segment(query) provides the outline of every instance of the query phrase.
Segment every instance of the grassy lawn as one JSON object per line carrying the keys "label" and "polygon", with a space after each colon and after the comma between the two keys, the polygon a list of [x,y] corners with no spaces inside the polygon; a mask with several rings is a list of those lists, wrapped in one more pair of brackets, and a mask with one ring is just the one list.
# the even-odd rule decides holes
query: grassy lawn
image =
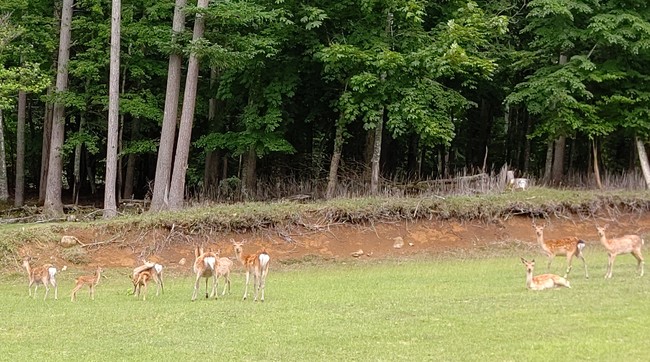
{"label": "grassy lawn", "polygon": [[[603,360],[639,361],[649,359],[650,345],[647,341],[650,325],[650,276],[638,278],[635,272],[636,261],[629,255],[618,256],[612,280],[603,280],[606,258],[603,252],[586,253],[592,278],[585,281],[580,260],[575,263],[571,278],[573,288],[532,292],[525,289],[525,270],[517,255],[479,259],[435,259],[342,264],[306,265],[270,269],[265,303],[242,302],[243,276],[240,270],[233,276],[233,294],[216,300],[190,302],[193,282],[191,277],[167,277],[165,295],[155,298],[155,288],[150,288],[148,301],[142,302],[127,294],[131,287],[124,270],[110,270],[97,288],[95,302],[90,301],[86,288],[79,292],[77,303],[71,303],[68,296],[78,271],[68,270],[60,275],[59,301],[29,300],[24,276],[15,275],[0,277],[0,359],[17,360],[190,360],[199,358],[237,360],[456,360],[460,361]],[[560,273],[564,264],[564,258],[556,258],[553,271]],[[538,255],[525,255],[538,258],[538,273],[544,271],[545,259]]]}

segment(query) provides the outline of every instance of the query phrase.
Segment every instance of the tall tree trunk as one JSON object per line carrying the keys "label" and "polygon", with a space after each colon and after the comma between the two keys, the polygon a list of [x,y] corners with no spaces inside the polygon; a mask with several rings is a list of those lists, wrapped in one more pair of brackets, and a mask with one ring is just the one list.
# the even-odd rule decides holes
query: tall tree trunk
{"label": "tall tree trunk", "polygon": [[25,157],[25,126],[26,112],[27,96],[25,91],[19,91],[18,98],[18,103],[17,126],[16,133],[17,137],[16,150],[16,167],[15,184],[14,207],[22,207],[24,203],[24,179],[25,171],[24,167]]}
{"label": "tall tree trunk", "polygon": [[[180,53],[171,53],[169,59],[166,92],[163,121],[157,159],[154,183],[150,211],[156,212],[169,208],[168,202],[170,179],[172,168],[173,154],[175,138],[181,77],[181,63],[182,59]],[[172,30],[175,38],[179,36],[183,32],[185,19],[184,8],[186,4],[186,0],[176,0],[173,19]]]}
{"label": "tall tree trunk", "polygon": [[[55,218],[63,216],[63,206],[61,194],[62,184],[62,148],[64,140],[65,124],[64,105],[60,99],[54,102],[53,110],[51,142],[50,145],[46,192],[43,212],[46,217]],[[69,53],[71,41],[71,25],[73,0],[63,0],[61,15],[61,19],[59,49],[57,67],[56,91],[59,95],[67,90],[68,82],[68,73]]]}
{"label": "tall tree trunk", "polygon": [[[43,204],[45,200],[47,181],[47,176],[49,165],[49,157],[52,128],[53,105],[46,102],[43,123],[43,131],[41,153],[41,161],[39,185],[39,204]],[[49,87],[47,93],[48,100],[52,93],[52,87]]]}
{"label": "tall tree trunk", "polygon": [[257,157],[255,147],[251,145],[246,155],[244,162],[242,177],[242,190],[243,196],[247,199],[253,199],[256,195],[256,165]]}
{"label": "tall tree trunk", "polygon": [[543,178],[545,183],[550,183],[552,178],[551,171],[552,173],[553,158],[554,142],[550,139],[547,144],[547,149],[545,163],[544,177]]}
{"label": "tall tree trunk", "polygon": [[[206,196],[210,194],[213,189],[217,186],[219,177],[218,172],[220,157],[219,151],[211,150],[206,152],[206,156],[204,168],[203,188],[203,192]],[[212,126],[215,122],[217,106],[216,91],[215,87],[217,78],[217,71],[215,67],[212,66],[210,74],[210,94],[212,95],[209,100],[208,119],[209,126]]]}
{"label": "tall tree trunk", "polygon": [[559,136],[555,141],[555,145],[553,154],[552,179],[552,183],[557,185],[563,181],[564,173],[564,160],[566,144],[566,136]]}
{"label": "tall tree trunk", "polygon": [[9,197],[8,190],[7,170],[6,165],[5,150],[4,129],[4,125],[3,112],[0,108],[0,201],[7,201]]}
{"label": "tall tree trunk", "polygon": [[639,159],[646,184],[646,188],[650,189],[650,165],[645,148],[644,142],[637,136],[635,139]]}
{"label": "tall tree trunk", "polygon": [[372,195],[377,195],[379,190],[379,179],[381,148],[383,128],[383,120],[385,108],[382,105],[379,118],[375,127],[374,138],[374,143],[373,154],[371,162],[371,178],[370,191]]}
{"label": "tall tree trunk", "polygon": [[592,140],[593,160],[594,174],[596,183],[598,188],[602,190],[603,186],[602,185],[599,167],[598,162],[598,155],[597,146],[595,140]]}
{"label": "tall tree trunk", "polygon": [[[77,204],[81,186],[81,160],[83,144],[76,144],[75,151],[74,166],[73,175],[74,179],[73,192],[73,200],[74,204]],[[85,113],[81,112],[79,116],[79,132],[84,132],[86,120]]]}
{"label": "tall tree trunk", "polygon": [[[135,167],[138,155],[134,153],[131,153],[128,155],[126,169],[124,180],[124,192],[123,194],[124,198],[133,198],[134,191],[135,173]],[[131,127],[131,141],[136,140],[139,133],[140,118],[136,118],[132,120]]]}
{"label": "tall tree trunk", "polygon": [[110,58],[109,86],[108,121],[107,142],[106,171],[103,218],[111,218],[117,215],[116,192],[117,170],[117,156],[119,124],[119,96],[120,90],[119,86],[120,68],[120,52],[121,0],[112,0],[111,31]]}
{"label": "tall tree trunk", "polygon": [[[176,153],[174,160],[174,164],[169,195],[169,209],[176,210],[183,208],[185,190],[185,180],[188,162],[193,120],[195,109],[199,67],[199,60],[196,53],[191,53],[189,59],[183,100],[183,104],[179,128]],[[204,17],[201,13],[197,13],[193,31],[193,43],[199,40],[203,37],[204,29]],[[209,0],[197,0],[197,9],[204,9],[208,7]]]}
{"label": "tall tree trunk", "polygon": [[329,200],[334,197],[338,181],[338,170],[340,163],[344,141],[345,123],[344,118],[342,113],[336,125],[333,154],[331,159],[329,171],[327,188],[325,198]]}

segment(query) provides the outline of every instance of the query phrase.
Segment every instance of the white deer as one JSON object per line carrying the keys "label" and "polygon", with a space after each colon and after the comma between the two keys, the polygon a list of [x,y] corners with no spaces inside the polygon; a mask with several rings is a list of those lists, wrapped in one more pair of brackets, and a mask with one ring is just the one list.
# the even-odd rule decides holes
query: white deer
{"label": "white deer", "polygon": [[553,274],[544,274],[533,277],[533,272],[535,264],[535,260],[534,259],[529,262],[525,259],[521,257],[521,261],[526,267],[526,287],[531,290],[542,290],[550,288],[559,287],[564,287],[571,288],[568,280],[560,276]]}
{"label": "white deer", "polygon": [[608,255],[608,263],[605,278],[611,278],[614,261],[617,255],[621,254],[630,253],[637,259],[637,269],[640,269],[640,276],[644,276],[644,260],[642,254],[641,249],[644,244],[644,240],[638,235],[631,234],[622,236],[622,237],[608,239],[605,234],[605,232],[607,225],[603,227],[596,226],[601,243],[607,251]]}
{"label": "white deer", "polygon": [[36,293],[39,284],[43,284],[46,290],[44,297],[44,301],[46,299],[49,292],[49,285],[53,285],[55,292],[55,300],[58,300],[58,286],[56,280],[57,269],[51,264],[45,264],[41,267],[31,268],[29,261],[29,257],[23,258],[23,264],[28,274],[29,283],[28,287],[29,291],[29,296],[32,297],[32,292],[31,288],[34,284],[34,292],[33,297],[36,298]]}
{"label": "white deer", "polygon": [[[199,282],[201,277],[205,278],[206,288],[206,298],[213,297],[217,298],[216,288],[217,282],[217,275],[216,271],[218,264],[218,259],[217,254],[211,251],[204,252],[203,248],[195,247],[195,261],[193,265],[193,269],[196,275],[194,290],[191,301],[197,300],[196,299],[199,287]],[[211,293],[208,295],[207,287],[208,285],[208,278],[212,277],[213,281]]]}
{"label": "white deer", "polygon": [[253,254],[243,255],[243,242],[236,243],[232,238],[231,241],[234,246],[235,256],[242,264],[246,270],[246,285],[243,300],[247,299],[248,291],[248,287],[250,279],[250,274],[252,273],[254,277],[254,301],[257,301],[259,291],[261,290],[261,301],[264,302],[265,285],[265,281],[268,274],[270,259],[269,254],[263,249]]}

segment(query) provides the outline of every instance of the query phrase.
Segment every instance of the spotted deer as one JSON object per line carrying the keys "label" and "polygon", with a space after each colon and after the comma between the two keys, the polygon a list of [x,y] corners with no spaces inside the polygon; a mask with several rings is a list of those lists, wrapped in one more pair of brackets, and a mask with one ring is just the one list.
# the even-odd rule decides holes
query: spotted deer
{"label": "spotted deer", "polygon": [[89,287],[91,300],[94,300],[94,289],[98,284],[100,280],[103,269],[98,266],[94,274],[90,275],[81,276],[75,279],[75,286],[72,291],[71,300],[73,303],[76,299],[76,295],[77,291],[81,289],[84,285],[88,285]]}
{"label": "spotted deer", "polygon": [[230,258],[224,257],[220,257],[218,260],[218,264],[216,269],[217,277],[216,275],[217,281],[217,294],[218,292],[218,282],[219,278],[223,277],[224,281],[224,286],[222,296],[226,296],[226,289],[229,295],[230,294],[231,286],[231,282],[230,275],[233,264],[233,262]]}
{"label": "spotted deer", "polygon": [[[193,269],[196,275],[194,290],[191,301],[197,300],[196,299],[199,288],[199,282],[201,277],[205,278],[206,289],[206,298],[213,297],[217,298],[216,288],[217,284],[217,274],[216,270],[218,266],[218,258],[217,254],[209,250],[204,252],[203,248],[197,247],[195,249],[195,261],[193,265]],[[211,276],[213,280],[211,292],[208,296],[208,280]]]}
{"label": "spotted deer", "polygon": [[49,290],[49,285],[54,287],[55,300],[58,300],[58,286],[56,280],[57,269],[51,264],[45,264],[39,267],[32,268],[29,261],[29,257],[23,258],[23,265],[27,271],[29,283],[28,288],[30,297],[32,297],[32,285],[34,285],[34,289],[33,298],[36,298],[36,293],[39,284],[43,284],[46,291],[43,300],[46,300]]}
{"label": "spotted deer", "polygon": [[261,290],[261,301],[264,302],[265,282],[268,273],[270,258],[269,254],[263,249],[253,254],[243,254],[243,242],[235,242],[232,238],[231,241],[234,246],[235,255],[238,261],[239,260],[246,270],[246,285],[243,300],[247,300],[249,282],[250,280],[250,275],[252,272],[254,279],[254,301],[257,301],[259,291]]}
{"label": "spotted deer", "polygon": [[533,273],[535,264],[535,259],[531,260],[530,262],[523,258],[521,258],[521,262],[526,266],[526,287],[531,290],[541,290],[558,287],[564,287],[571,288],[570,283],[567,279],[554,274],[544,274],[533,277]]}
{"label": "spotted deer", "polygon": [[543,232],[546,225],[538,226],[534,223],[533,224],[538,242],[548,258],[547,270],[550,269],[551,264],[555,256],[560,255],[566,255],[567,263],[567,268],[563,278],[567,278],[572,268],[572,261],[575,256],[582,260],[585,272],[585,278],[589,278],[586,262],[582,252],[586,245],[585,241],[581,240],[576,237],[567,237],[559,239],[555,239],[545,240]]}
{"label": "spotted deer", "polygon": [[605,232],[607,225],[603,227],[596,226],[601,243],[607,251],[608,255],[608,263],[605,278],[611,278],[613,266],[616,256],[620,254],[631,253],[637,260],[637,267],[640,271],[639,277],[644,275],[644,260],[642,254],[641,249],[644,244],[644,240],[638,235],[631,234],[622,236],[622,237],[607,239]]}

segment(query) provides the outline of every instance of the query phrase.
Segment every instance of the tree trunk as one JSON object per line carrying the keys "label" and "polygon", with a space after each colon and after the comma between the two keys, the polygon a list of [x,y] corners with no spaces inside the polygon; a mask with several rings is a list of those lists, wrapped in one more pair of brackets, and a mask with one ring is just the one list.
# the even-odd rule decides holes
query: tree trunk
{"label": "tree trunk", "polygon": [[329,200],[334,197],[338,181],[338,170],[340,163],[344,141],[345,123],[342,113],[336,125],[336,130],[334,142],[334,147],[332,156],[330,164],[327,188],[325,198]]}
{"label": "tree trunk", "polygon": [[553,154],[552,171],[552,183],[557,185],[563,181],[564,173],[564,161],[566,141],[566,136],[559,136],[555,141],[555,145]]}
{"label": "tree trunk", "polygon": [[[169,209],[176,210],[183,208],[185,190],[185,180],[187,168],[193,121],[195,108],[199,69],[199,60],[196,53],[191,53],[189,59],[183,100],[183,104],[179,128],[176,153],[174,160],[174,164],[169,195]],[[197,13],[193,31],[193,43],[199,40],[203,37],[204,29],[204,15]],[[197,0],[197,9],[204,9],[208,7],[209,0]]]}
{"label": "tree trunk", "polygon": [[552,173],[553,157],[553,152],[554,146],[553,148],[554,142],[550,140],[549,140],[547,144],[547,148],[545,164],[544,176],[543,178],[545,183],[550,183],[552,178],[551,171]]}
{"label": "tree trunk", "polygon": [[108,123],[107,140],[107,146],[104,201],[104,206],[103,217],[106,219],[117,216],[116,192],[117,170],[117,154],[119,130],[119,97],[120,89],[119,85],[120,69],[120,46],[121,0],[112,0],[111,31],[110,58],[109,84]]}
{"label": "tree trunk", "polygon": [[374,143],[373,154],[371,162],[371,180],[370,191],[372,195],[377,195],[379,188],[379,180],[380,162],[381,148],[383,128],[383,117],[385,109],[382,105],[381,113],[375,128],[374,137]]}
{"label": "tree trunk", "polygon": [[[58,99],[54,104],[53,109],[51,142],[50,145],[46,192],[43,212],[46,217],[51,218],[57,218],[63,216],[63,206],[61,194],[62,184],[62,155],[61,150],[64,140],[65,125],[64,104]],[[57,66],[56,93],[61,94],[67,90],[68,82],[68,71],[69,55],[71,40],[71,27],[73,0],[63,0],[61,15],[60,38]]]}
{"label": "tree trunk", "polygon": [[[43,204],[45,200],[47,181],[48,168],[49,164],[50,140],[51,142],[52,124],[53,108],[50,103],[46,103],[43,122],[43,132],[41,154],[41,162],[39,186],[39,204]],[[48,100],[52,93],[52,87],[49,87],[47,93]]]}
{"label": "tree trunk", "polygon": [[255,147],[251,145],[247,154],[246,155],[243,168],[242,179],[242,191],[244,198],[249,199],[253,199],[256,195],[256,165],[257,157]]}
{"label": "tree trunk", "polygon": [[[75,205],[78,203],[78,197],[80,192],[81,184],[81,164],[82,148],[83,146],[80,142],[75,148],[74,169],[73,174],[74,178],[73,193],[73,201]],[[80,119],[79,124],[79,133],[83,132],[85,127],[86,119],[83,111],[79,116]]]}
{"label": "tree trunk", "polygon": [[16,149],[16,167],[15,184],[14,207],[22,207],[24,203],[24,179],[25,171],[24,167],[25,157],[25,126],[26,112],[27,96],[25,91],[19,91],[18,98],[18,109],[16,134],[17,138]]}
{"label": "tree trunk", "polygon": [[[181,74],[181,63],[182,59],[180,53],[171,53],[169,59],[164,114],[155,173],[154,185],[151,202],[150,211],[157,212],[168,208],[168,197],[174,145],[178,110],[178,102],[180,90]],[[186,4],[186,0],[176,0],[172,28],[175,37],[177,37],[183,32],[185,19],[184,8]]]}
{"label": "tree trunk", "polygon": [[[125,175],[124,180],[124,191],[123,196],[126,198],[133,198],[134,196],[135,168],[138,155],[134,153],[130,153],[128,156]],[[139,131],[140,119],[136,118],[132,120],[131,129],[131,139],[132,141],[137,139],[139,135]]]}
{"label": "tree trunk", "polygon": [[[207,196],[215,189],[218,184],[219,177],[218,172],[220,157],[219,151],[214,150],[206,151],[206,156],[204,168],[203,189],[203,193]],[[208,121],[209,125],[213,125],[215,120],[216,114],[217,103],[215,86],[217,77],[217,71],[215,67],[212,67],[210,74],[210,94],[213,96],[209,98]]]}
{"label": "tree trunk", "polygon": [[0,108],[0,201],[7,201],[9,197],[8,190],[7,170],[6,168],[5,155],[4,128],[3,112]]}
{"label": "tree trunk", "polygon": [[650,188],[650,165],[645,148],[644,142],[637,136],[635,139],[639,159],[646,184],[646,188]]}
{"label": "tree trunk", "polygon": [[595,180],[598,187],[598,188],[602,190],[602,185],[599,167],[598,162],[598,153],[596,144],[595,140],[592,140],[593,158],[593,163]]}

